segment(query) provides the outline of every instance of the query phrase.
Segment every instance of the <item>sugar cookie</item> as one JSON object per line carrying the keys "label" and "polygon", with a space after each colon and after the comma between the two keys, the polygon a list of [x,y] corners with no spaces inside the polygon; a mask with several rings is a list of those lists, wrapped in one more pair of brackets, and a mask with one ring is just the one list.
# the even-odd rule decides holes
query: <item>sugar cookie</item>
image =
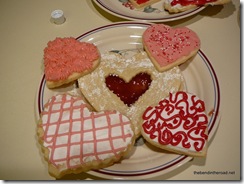
{"label": "sugar cookie", "polygon": [[205,156],[207,151],[208,129],[208,119],[205,113],[205,105],[203,101],[199,99],[196,95],[181,91],[172,94],[168,97],[160,101],[157,106],[149,106],[143,114],[142,131],[142,135],[148,142],[157,147],[174,152],[181,154],[184,154],[192,156]]}
{"label": "sugar cookie", "polygon": [[[184,78],[179,68],[175,67],[165,72],[158,72],[155,68],[145,52],[143,51],[129,58],[126,58],[116,53],[108,52],[101,55],[101,64],[91,73],[78,79],[78,84],[82,93],[89,102],[97,111],[106,110],[116,110],[129,117],[135,128],[135,132],[138,137],[140,134],[140,129],[139,122],[141,122],[141,115],[148,105],[156,104],[160,99],[168,96],[169,92],[177,92],[184,84]],[[111,80],[115,84],[114,88],[117,88],[118,91],[111,89],[109,81]],[[117,79],[110,79],[115,78]]]}
{"label": "sugar cookie", "polygon": [[91,111],[89,106],[79,97],[74,97],[66,94],[54,96],[46,103],[39,122],[37,132],[40,144],[41,144],[45,159],[48,161],[48,167],[50,175],[59,178],[66,174],[73,173],[78,173],[87,171],[91,169],[97,169],[107,167],[120,160],[130,149],[134,145],[135,137],[131,123],[128,118],[117,111],[109,111],[95,112]]}
{"label": "sugar cookie", "polygon": [[100,55],[99,51],[96,46],[90,43],[82,42],[70,37],[71,38],[57,38],[53,41],[49,41],[46,48],[44,50],[44,70],[46,81],[46,83],[49,88],[53,88],[69,83],[90,72],[96,68],[100,61]]}
{"label": "sugar cookie", "polygon": [[193,9],[199,6],[216,5],[222,5],[230,2],[232,0],[200,0],[202,1],[196,0],[165,0],[163,5],[166,10],[167,10],[171,13],[176,13],[183,12],[188,10]]}
{"label": "sugar cookie", "polygon": [[177,66],[185,62],[190,58],[196,55],[197,52],[200,48],[200,40],[196,33],[189,29],[185,27],[177,28],[173,28],[169,26],[162,24],[153,24],[147,28],[143,34],[142,39],[143,44],[145,49],[156,68],[160,71],[165,71],[175,66]]}

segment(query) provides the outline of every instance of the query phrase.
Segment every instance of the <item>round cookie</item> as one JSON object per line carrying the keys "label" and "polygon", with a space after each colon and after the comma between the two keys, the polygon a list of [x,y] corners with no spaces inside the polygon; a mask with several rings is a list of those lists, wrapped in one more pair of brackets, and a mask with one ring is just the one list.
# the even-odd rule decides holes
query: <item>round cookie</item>
{"label": "round cookie", "polygon": [[74,38],[70,37],[71,38],[57,38],[53,41],[49,41],[46,48],[44,50],[44,71],[45,75],[46,83],[49,88],[53,88],[58,87],[64,84],[70,83],[94,70],[98,65],[100,61],[100,55],[99,51],[96,46],[90,43],[82,42],[79,41]]}
{"label": "round cookie", "polygon": [[170,93],[170,96],[160,101],[157,106],[149,106],[143,114],[142,129],[142,135],[148,142],[157,147],[170,151],[182,154],[193,156],[205,156],[207,151],[208,129],[208,119],[205,113],[205,106],[204,102],[195,95],[183,91],[179,91],[175,93]]}
{"label": "round cookie", "polygon": [[109,52],[101,54],[101,61],[99,66],[91,73],[78,79],[78,84],[82,93],[92,106],[98,111],[115,109],[128,117],[135,128],[135,134],[139,137],[141,128],[138,124],[142,121],[141,116],[147,106],[156,104],[159,100],[168,96],[169,92],[175,93],[184,86],[184,81],[183,76],[179,68],[175,67],[165,72],[158,72],[155,68],[145,52],[142,51],[128,58],[116,53]]}
{"label": "round cookie", "polygon": [[65,94],[54,96],[46,103],[38,124],[37,133],[40,144],[45,158],[48,162],[48,168],[50,175],[59,178],[66,174],[73,173],[78,173],[87,171],[91,169],[97,169],[107,167],[120,160],[130,149],[134,145],[135,135],[129,119],[117,111],[110,111],[94,112],[90,110],[90,106],[85,103],[81,97],[75,97]]}

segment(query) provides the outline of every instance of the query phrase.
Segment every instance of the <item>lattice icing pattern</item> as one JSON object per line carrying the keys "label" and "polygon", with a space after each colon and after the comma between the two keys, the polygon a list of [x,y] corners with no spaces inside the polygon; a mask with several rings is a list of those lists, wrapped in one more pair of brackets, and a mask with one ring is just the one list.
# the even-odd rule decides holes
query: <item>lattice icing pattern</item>
{"label": "lattice icing pattern", "polygon": [[62,170],[79,168],[89,162],[95,162],[99,163],[106,159],[113,157],[117,160],[121,157],[121,153],[127,151],[128,145],[133,144],[134,133],[131,126],[129,119],[117,111],[113,111],[91,112],[88,107],[89,107],[81,98],[63,94],[65,95],[61,95],[53,96],[46,104],[41,117],[41,123],[39,127],[43,130],[41,139],[43,140],[43,146],[49,150],[49,154],[48,159],[51,164]]}

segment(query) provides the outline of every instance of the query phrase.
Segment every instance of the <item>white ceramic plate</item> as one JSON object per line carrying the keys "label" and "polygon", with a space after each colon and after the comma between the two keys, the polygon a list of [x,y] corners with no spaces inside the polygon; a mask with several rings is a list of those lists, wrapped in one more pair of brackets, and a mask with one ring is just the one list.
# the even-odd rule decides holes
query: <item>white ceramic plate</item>
{"label": "white ceramic plate", "polygon": [[140,10],[133,8],[132,9],[128,0],[93,0],[95,4],[105,11],[115,16],[129,20],[141,20],[149,22],[165,22],[177,20],[185,18],[190,16],[196,14],[201,11],[206,7],[204,6],[198,7],[191,10],[179,13],[173,14],[169,14],[168,11],[164,10],[163,5],[163,1],[165,0],[162,0],[152,5]]}
{"label": "white ceramic plate", "polygon": [[[164,174],[179,167],[192,159],[191,157],[169,153],[155,148],[144,142],[142,138],[137,141],[137,142],[129,156],[120,163],[114,164],[113,166],[95,171],[89,171],[90,174],[101,177],[111,179],[144,179]],[[208,125],[209,131],[209,139],[211,139],[218,126],[219,120],[220,96],[220,92],[216,74],[210,62],[203,52],[200,50],[194,59],[190,62],[188,62],[180,66],[185,79],[187,91],[195,94],[205,101],[206,111],[208,114],[209,121]],[[151,24],[143,23],[127,23],[117,23],[97,28],[86,33],[77,38],[78,40],[93,43],[98,47],[101,53],[112,50],[118,50],[142,48],[141,38],[143,31]],[[51,96],[69,91],[76,87],[75,85],[71,85],[64,88],[53,90],[47,89],[46,84],[45,77],[43,76],[40,82],[37,97],[36,109],[37,111],[37,116],[39,119],[39,114],[42,110],[44,105]]]}

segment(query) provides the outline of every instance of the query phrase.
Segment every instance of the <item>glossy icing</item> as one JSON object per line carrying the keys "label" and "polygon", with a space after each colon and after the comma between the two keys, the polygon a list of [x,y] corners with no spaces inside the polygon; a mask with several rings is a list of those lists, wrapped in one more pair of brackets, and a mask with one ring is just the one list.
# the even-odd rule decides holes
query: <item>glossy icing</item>
{"label": "glossy icing", "polygon": [[110,75],[105,78],[105,82],[107,87],[114,93],[129,107],[137,101],[139,97],[145,93],[149,88],[152,80],[149,74],[145,73],[139,73],[133,77],[129,82],[126,82],[121,78],[117,75]]}
{"label": "glossy icing", "polygon": [[[184,84],[184,78],[179,67],[175,67],[167,71],[163,72],[158,72],[152,63],[148,56],[146,52],[143,51],[132,55],[131,57],[128,51],[124,56],[119,54],[110,52],[106,52],[101,55],[101,60],[100,64],[94,71],[87,75],[78,79],[78,84],[80,89],[82,93],[92,106],[98,111],[105,110],[105,109],[116,110],[129,117],[135,129],[135,133],[138,135],[140,132],[141,126],[138,124],[141,120],[141,115],[149,104],[155,104],[161,99],[168,96],[169,92],[175,92],[179,90]],[[138,100],[130,106],[128,106],[121,100],[115,96],[113,92],[107,87],[105,79],[111,74],[115,74],[120,77],[127,82],[128,82],[136,75],[144,72],[150,74],[151,80],[150,86],[148,90],[138,98]],[[128,53],[129,57],[126,58]]]}
{"label": "glossy icing", "polygon": [[44,50],[44,67],[45,65],[44,71],[46,80],[53,81],[65,80],[74,72],[80,73],[90,69],[93,67],[93,62],[99,58],[100,54],[96,46],[90,43],[82,42],[79,41],[74,38],[70,37],[71,38],[57,38],[53,41],[49,41],[46,48]]}
{"label": "glossy icing", "polygon": [[134,135],[129,119],[116,111],[90,112],[83,100],[79,97],[73,97],[69,95],[58,95],[52,97],[47,103],[42,114],[40,127],[42,127],[44,134],[42,138],[43,142],[43,146],[49,150],[49,160],[55,167],[64,169],[72,169],[80,167],[81,165],[94,160],[99,162],[107,158],[114,157],[120,157],[119,153],[125,151],[132,140]]}
{"label": "glossy icing", "polygon": [[148,2],[150,0],[136,0],[137,4],[142,4]]}
{"label": "glossy icing", "polygon": [[206,3],[210,3],[218,1],[216,0],[170,0],[171,2],[171,6],[176,6],[174,5],[180,4],[181,6],[194,5],[205,5]]}
{"label": "glossy icing", "polygon": [[179,28],[172,28],[169,26],[162,24],[154,24],[146,29],[146,30],[143,34],[143,35],[142,39],[145,46],[149,51],[152,56],[157,62],[160,66],[161,67],[167,66],[169,64],[184,56],[188,55],[193,51],[200,48],[200,40],[195,32],[185,27]]}
{"label": "glossy icing", "polygon": [[193,151],[199,152],[205,147],[208,136],[206,132],[207,128],[208,121],[207,117],[205,113],[205,106],[204,102],[195,95],[181,91],[172,94],[171,92],[169,97],[164,99],[160,101],[158,105],[154,107],[148,107],[143,114],[143,125],[142,123],[143,130],[147,137],[158,144],[163,145],[172,146],[179,149],[185,149]]}

